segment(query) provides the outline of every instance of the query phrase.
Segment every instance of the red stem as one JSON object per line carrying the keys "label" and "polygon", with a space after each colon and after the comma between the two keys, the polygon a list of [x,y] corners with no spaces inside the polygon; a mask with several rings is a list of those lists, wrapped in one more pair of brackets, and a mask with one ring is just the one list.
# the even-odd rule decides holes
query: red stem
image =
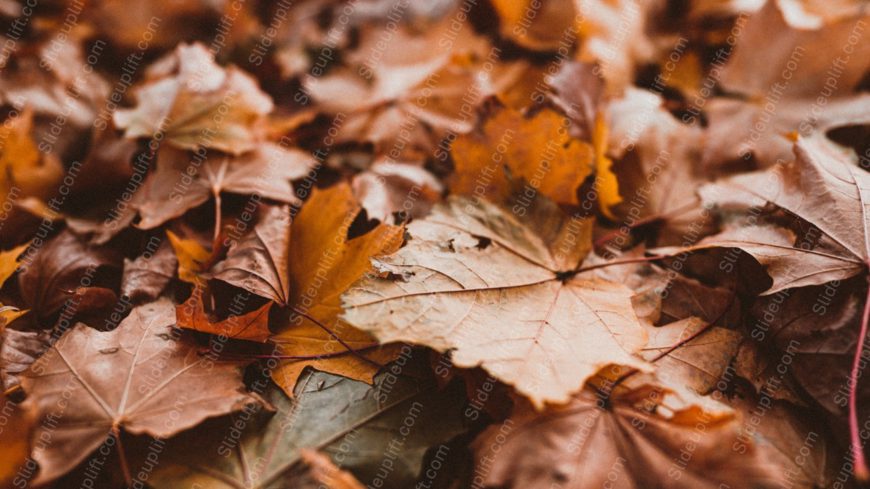
{"label": "red stem", "polygon": [[870,472],[866,463],[864,451],[859,431],[857,409],[857,391],[858,377],[860,373],[860,362],[868,329],[868,323],[870,323],[870,284],[868,284],[868,290],[864,308],[861,326],[852,367],[850,378],[849,405],[849,425],[851,444],[851,448],[854,458],[854,473],[856,480],[864,482],[870,480]]}

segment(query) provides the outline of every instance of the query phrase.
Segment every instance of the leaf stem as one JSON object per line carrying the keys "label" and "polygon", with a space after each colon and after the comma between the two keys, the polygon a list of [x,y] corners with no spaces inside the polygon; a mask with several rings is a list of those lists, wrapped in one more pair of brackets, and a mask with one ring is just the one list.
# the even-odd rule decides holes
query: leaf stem
{"label": "leaf stem", "polygon": [[582,267],[575,270],[574,274],[578,274],[596,269],[619,265],[628,264],[650,262],[673,257],[677,255],[667,254],[669,255],[660,255],[648,256],[618,260],[613,260],[585,267]]}
{"label": "leaf stem", "polygon": [[122,471],[127,487],[132,487],[132,477],[121,438],[120,429],[116,426],[112,426],[112,435],[116,441],[116,448],[118,452]]}
{"label": "leaf stem", "polygon": [[852,453],[854,458],[854,474],[856,479],[862,482],[870,481],[870,472],[865,460],[865,455],[858,425],[857,404],[857,386],[860,373],[860,361],[862,357],[870,319],[870,283],[868,283],[868,288],[859,335],[854,357],[849,381],[850,385],[849,394],[849,427]]}
{"label": "leaf stem", "polygon": [[213,238],[213,246],[212,244],[213,256],[218,248],[218,247],[221,230],[222,212],[222,208],[221,210],[222,203],[220,191],[213,191],[215,210],[215,220]]}

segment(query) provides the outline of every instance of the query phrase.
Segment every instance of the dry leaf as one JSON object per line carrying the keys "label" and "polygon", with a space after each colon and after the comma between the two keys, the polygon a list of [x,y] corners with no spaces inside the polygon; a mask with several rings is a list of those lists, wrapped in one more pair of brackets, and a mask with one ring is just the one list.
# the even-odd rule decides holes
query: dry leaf
{"label": "dry leaf", "polygon": [[491,204],[453,198],[445,205],[437,207],[429,218],[410,224],[408,245],[392,255],[375,260],[380,277],[368,277],[344,296],[345,318],[353,325],[373,334],[382,342],[399,341],[422,344],[440,351],[452,350],[453,361],[458,367],[482,367],[503,382],[510,384],[540,407],[546,402],[566,402],[593,374],[609,363],[645,369],[647,365],[632,354],[645,344],[646,337],[631,307],[631,291],[622,285],[584,277],[576,272],[590,248],[588,222],[567,219],[556,209],[543,204],[521,220]]}
{"label": "dry leaf", "polygon": [[115,111],[114,118],[115,125],[124,130],[127,138],[152,137],[165,138],[170,144],[182,149],[213,148],[236,156],[254,149],[263,141],[262,126],[265,116],[274,108],[271,98],[260,90],[255,80],[234,66],[224,69],[215,63],[211,53],[200,43],[188,45],[181,45],[172,53],[150,67],[147,74],[148,80],[136,93],[138,104],[135,109]]}
{"label": "dry leaf", "polygon": [[[196,425],[204,419],[241,409],[244,405],[261,402],[243,390],[239,364],[215,361],[213,357],[200,355],[197,348],[178,338],[172,331],[175,320],[175,309],[169,299],[162,300],[138,307],[112,332],[102,333],[79,323],[56,343],[23,375],[22,385],[36,406],[39,418],[35,439],[48,435],[53,442],[34,449],[33,456],[41,467],[37,482],[41,484],[54,480],[74,467],[111,436],[117,436],[119,428],[131,434],[144,434],[164,438]],[[119,372],[118,378],[109,374]]]}

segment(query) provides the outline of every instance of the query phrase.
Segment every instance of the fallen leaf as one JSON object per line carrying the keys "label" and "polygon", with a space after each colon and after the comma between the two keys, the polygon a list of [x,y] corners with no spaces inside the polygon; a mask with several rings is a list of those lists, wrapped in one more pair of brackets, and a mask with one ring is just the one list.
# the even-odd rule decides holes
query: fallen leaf
{"label": "fallen leaf", "polygon": [[202,286],[195,286],[191,295],[185,303],[176,306],[176,320],[179,327],[229,338],[240,340],[247,340],[257,342],[266,342],[272,334],[269,328],[269,311],[273,303],[269,302],[252,311],[238,315],[231,315],[224,319],[216,319],[206,312],[206,304]]}
{"label": "fallen leaf", "polygon": [[0,345],[0,380],[5,391],[10,392],[20,385],[20,374],[25,371],[50,347],[51,337],[49,333],[44,331],[23,331],[6,327],[0,334],[2,341]]}
{"label": "fallen leaf", "polygon": [[583,386],[586,380],[607,364],[619,364],[646,370],[646,363],[632,355],[646,343],[645,334],[632,309],[630,290],[619,284],[579,276],[580,265],[590,249],[588,221],[568,219],[550,204],[528,209],[523,220],[486,202],[455,198],[433,210],[432,216],[409,225],[409,244],[394,254],[375,260],[380,276],[366,278],[344,296],[345,319],[351,324],[373,334],[382,342],[399,341],[422,344],[439,351],[451,350],[454,363],[461,367],[482,367],[496,378],[515,387],[539,408],[546,402],[564,403]]}
{"label": "fallen leaf", "polygon": [[194,150],[202,148],[210,148],[237,155],[253,150],[263,142],[260,126],[273,107],[272,99],[260,90],[255,79],[233,66],[225,69],[216,64],[211,53],[201,43],[179,45],[176,50],[148,68],[146,83],[135,92],[138,104],[134,109],[118,110],[114,113],[115,126],[124,130],[127,138],[152,137],[164,138],[177,148]]}
{"label": "fallen leaf", "polygon": [[475,482],[478,487],[489,487],[534,489],[557,486],[569,489],[596,488],[608,485],[618,488],[665,487],[676,489],[738,487],[771,488],[780,486],[784,477],[759,456],[751,441],[745,443],[743,453],[732,450],[732,446],[740,441],[739,422],[731,415],[708,412],[695,405],[668,415],[659,411],[667,392],[652,385],[626,391],[609,398],[584,389],[567,405],[539,413],[527,408],[515,413],[508,421],[488,427],[472,444],[476,459]]}
{"label": "fallen leaf", "polygon": [[189,210],[206,202],[210,197],[219,198],[222,192],[256,195],[286,203],[298,203],[290,180],[304,177],[315,162],[311,156],[299,149],[286,149],[274,143],[264,143],[255,150],[239,157],[217,154],[200,155],[165,148],[160,151],[156,172],[149,176],[145,184],[136,194],[136,206],[142,218],[137,227],[151,229],[182,215]]}
{"label": "fallen leaf", "polygon": [[62,308],[73,296],[74,292],[80,287],[96,286],[97,275],[100,270],[120,271],[120,257],[117,251],[107,247],[91,245],[70,231],[64,230],[55,236],[44,240],[38,237],[32,242],[31,249],[21,257],[18,276],[18,281],[22,296],[28,306],[40,320],[47,319]]}
{"label": "fallen leaf", "polygon": [[232,240],[226,259],[215,265],[212,269],[213,277],[284,305],[288,304],[290,293],[290,266],[288,253],[291,243],[291,212],[289,206],[261,206],[258,221],[251,232],[237,240]]}
{"label": "fallen leaf", "polygon": [[[301,358],[285,361],[273,372],[273,378],[289,395],[303,370],[308,366],[371,383],[380,363],[392,360],[400,353],[396,345],[380,346],[370,335],[353,327],[338,319],[341,309],[341,294],[372,269],[371,259],[394,251],[401,245],[403,228],[382,223],[361,236],[348,239],[350,227],[360,214],[361,208],[348,185],[342,184],[323,191],[315,190],[293,222],[289,252],[290,276],[290,303],[294,316],[272,339],[281,354]],[[349,353],[348,347],[362,351]]]}
{"label": "fallen leaf", "polygon": [[32,137],[34,114],[32,108],[26,108],[22,113],[15,113],[4,121],[0,133],[0,202],[6,202],[28,196],[46,199],[53,195],[64,173],[64,169],[57,157],[51,154],[44,154],[38,150],[37,143]]}
{"label": "fallen leaf", "polygon": [[[309,369],[300,377],[292,399],[276,388],[270,388],[264,396],[276,407],[275,415],[260,412],[240,413],[229,426],[240,425],[241,435],[229,442],[225,439],[226,425],[212,424],[182,435],[169,450],[172,456],[159,466],[150,480],[161,488],[190,487],[197,484],[216,489],[240,488],[273,489],[298,486],[287,481],[295,481],[300,468],[306,464],[305,449],[316,449],[329,454],[342,470],[349,470],[361,481],[371,486],[395,489],[411,487],[418,476],[426,449],[464,431],[461,414],[462,389],[439,390],[431,381],[421,385],[410,377],[385,373],[376,377],[375,386]],[[401,449],[391,459],[394,468],[385,473],[381,468],[387,449],[401,436]],[[405,435],[399,435],[403,420],[414,415],[414,425]],[[189,451],[190,442],[196,443],[202,449]],[[387,387],[388,375],[393,375],[391,387]]]}
{"label": "fallen leaf", "polygon": [[711,205],[717,203],[759,207],[769,202],[810,223],[818,229],[810,239],[800,238],[787,229],[757,224],[729,229],[718,235],[706,238],[687,251],[715,247],[732,247],[746,251],[762,264],[773,280],[773,286],[764,292],[767,296],[791,287],[823,284],[833,280],[841,280],[865,272],[870,255],[870,244],[866,237],[870,223],[865,209],[870,176],[856,165],[854,154],[820,137],[800,138],[794,145],[795,161],[778,165],[762,173],[739,175],[724,181],[711,184],[702,189],[702,198]]}
{"label": "fallen leaf", "polygon": [[[817,2],[776,1],[765,3],[763,7],[745,20],[730,57],[721,74],[721,83],[726,90],[762,98],[771,94],[772,87],[777,86],[776,97],[802,97],[813,98],[821,94],[827,97],[851,92],[870,69],[870,45],[867,41],[867,32],[859,27],[870,20],[870,14],[860,2]],[[832,73],[836,73],[832,92],[823,89]],[[771,31],[779,34],[776,42],[769,42]],[[766,47],[759,51],[761,45]]]}
{"label": "fallen leaf", "polygon": [[393,162],[385,158],[372,163],[368,170],[355,176],[352,182],[354,193],[369,217],[388,223],[398,213],[407,218],[419,218],[425,216],[434,204],[440,200],[443,189],[443,184],[429,172],[420,166],[408,163]]}
{"label": "fallen leaf", "polygon": [[205,272],[204,267],[210,260],[212,256],[212,252],[208,250],[194,238],[182,238],[171,231],[167,231],[166,233],[175,255],[178,268],[178,275],[180,280],[193,284],[199,284],[201,281],[200,274]]}
{"label": "fallen leaf", "polygon": [[742,336],[739,332],[719,327],[709,327],[706,322],[696,317],[689,317],[663,326],[647,328],[649,341],[642,351],[641,356],[648,361],[655,361],[658,378],[668,385],[682,385],[700,394],[708,394],[714,389],[737,353]]}
{"label": "fallen leaf", "polygon": [[[174,276],[179,265],[173,248],[171,244],[162,240],[155,251],[147,247],[143,253],[133,260],[125,258],[121,284],[121,294],[135,303],[155,300],[167,286]],[[153,242],[149,241],[149,245]]]}
{"label": "fallen leaf", "polygon": [[[167,298],[138,307],[113,331],[102,333],[79,323],[58,341],[22,376],[22,386],[35,404],[39,419],[34,439],[49,436],[52,442],[34,447],[33,456],[42,468],[35,482],[43,484],[54,480],[84,460],[110,436],[118,437],[118,430],[164,438],[194,426],[207,418],[239,410],[246,404],[259,403],[258,398],[243,391],[239,364],[216,362],[212,357],[200,355],[196,347],[178,338],[172,331],[175,320],[175,308]],[[111,372],[121,372],[121,377],[112,377]]]}
{"label": "fallen leaf", "polygon": [[498,202],[509,198],[514,188],[512,181],[525,180],[524,191],[532,196],[539,192],[559,203],[578,205],[577,189],[593,171],[596,153],[592,145],[574,138],[569,134],[570,122],[553,110],[544,109],[529,118],[510,108],[498,108],[483,123],[479,131],[458,137],[450,147],[456,169],[450,187],[454,193],[472,195]]}

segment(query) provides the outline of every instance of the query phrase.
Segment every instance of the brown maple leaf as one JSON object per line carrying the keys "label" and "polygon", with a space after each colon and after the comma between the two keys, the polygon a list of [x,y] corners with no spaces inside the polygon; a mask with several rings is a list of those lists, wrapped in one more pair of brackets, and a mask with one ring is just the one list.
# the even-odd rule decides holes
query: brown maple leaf
{"label": "brown maple leaf", "polygon": [[99,273],[108,271],[114,273],[120,271],[121,257],[117,251],[108,247],[92,245],[67,229],[47,240],[38,239],[34,241],[32,248],[20,259],[18,281],[22,296],[27,305],[37,314],[39,321],[49,318],[66,304],[73,306],[72,313],[86,313],[87,303],[82,303],[82,295],[87,293],[89,288],[102,295],[98,288]]}
{"label": "brown maple leaf", "polygon": [[741,443],[738,419],[726,411],[710,411],[696,404],[669,412],[667,405],[668,390],[654,385],[642,385],[629,389],[621,389],[610,397],[587,390],[580,393],[568,404],[539,413],[523,406],[506,422],[489,427],[472,444],[476,462],[475,476],[478,487],[489,487],[535,489],[557,486],[567,489],[665,487],[672,489],[714,489],[724,487],[774,488],[783,483],[783,475],[759,455],[752,442],[744,443],[743,453],[731,449],[737,443]]}
{"label": "brown maple leaf", "polygon": [[121,429],[129,433],[165,438],[195,425],[207,418],[235,411],[250,403],[260,403],[258,398],[244,391],[239,364],[226,362],[216,362],[212,355],[200,355],[199,349],[179,338],[172,331],[175,320],[175,306],[166,298],[156,302],[138,307],[112,332],[99,332],[80,323],[65,335],[22,376],[22,386],[36,406],[39,418],[34,439],[51,439],[51,442],[34,447],[33,456],[41,467],[37,483],[49,482],[72,469],[111,436],[118,437]]}
{"label": "brown maple leaf", "polygon": [[746,225],[732,227],[719,234],[706,238],[687,250],[696,250],[714,247],[733,247],[746,251],[762,264],[773,280],[773,286],[763,293],[770,295],[788,288],[822,284],[834,280],[841,280],[865,272],[870,255],[870,217],[867,212],[870,184],[870,175],[856,165],[854,152],[833,144],[820,136],[799,139],[794,146],[795,160],[780,164],[764,172],[743,174],[701,188],[702,199],[709,204],[752,206],[760,207],[769,202],[815,226],[817,230],[811,239],[798,238],[792,231],[776,226],[767,225],[757,217]]}
{"label": "brown maple leaf", "polygon": [[221,193],[252,194],[282,202],[293,203],[298,202],[290,182],[307,174],[316,162],[310,155],[298,149],[288,149],[272,143],[263,143],[255,150],[238,157],[220,154],[210,154],[206,157],[168,148],[161,149],[156,172],[149,176],[145,184],[136,194],[135,206],[142,218],[138,225],[141,229],[151,229],[180,216],[189,210],[204,203],[211,197],[217,199],[219,208]]}

